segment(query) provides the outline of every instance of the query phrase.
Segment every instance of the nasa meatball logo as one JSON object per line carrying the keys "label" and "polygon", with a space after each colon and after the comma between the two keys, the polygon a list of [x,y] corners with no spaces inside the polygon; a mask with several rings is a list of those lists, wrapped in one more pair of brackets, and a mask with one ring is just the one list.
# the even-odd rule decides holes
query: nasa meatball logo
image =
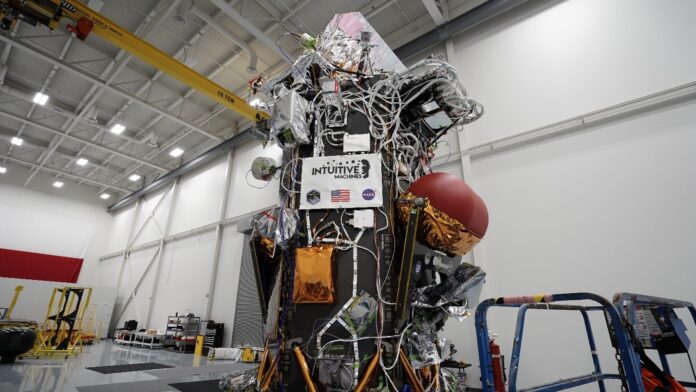
{"label": "nasa meatball logo", "polygon": [[312,190],[307,193],[306,198],[306,199],[309,204],[314,205],[320,202],[320,192],[316,190]]}
{"label": "nasa meatball logo", "polygon": [[372,200],[375,198],[376,194],[375,190],[371,189],[367,188],[369,189],[365,189],[362,193],[362,196],[364,200]]}

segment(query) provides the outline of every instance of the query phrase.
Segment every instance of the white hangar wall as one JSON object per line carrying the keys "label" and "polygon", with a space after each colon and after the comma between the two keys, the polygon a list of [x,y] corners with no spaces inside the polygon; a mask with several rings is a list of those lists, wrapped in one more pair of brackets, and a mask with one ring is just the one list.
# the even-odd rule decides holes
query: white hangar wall
{"label": "white hangar wall", "polygon": [[[473,254],[473,261],[489,272],[481,297],[590,290],[609,298],[616,291],[632,291],[696,301],[692,281],[696,251],[689,240],[695,236],[696,156],[690,147],[696,144],[696,104],[691,83],[696,81],[696,53],[692,49],[696,28],[689,16],[696,14],[696,3],[684,0],[663,4],[646,0],[531,2],[455,37],[444,48],[471,96],[483,102],[487,112],[481,120],[448,137],[436,160],[436,169],[463,176],[486,201],[491,217],[489,233]],[[278,182],[259,190],[246,182],[249,163],[257,155],[277,156],[278,151],[251,144],[238,148],[233,155],[181,179],[178,185],[117,214],[93,283],[100,286],[118,286],[118,304],[130,302],[116,324],[135,317],[144,326],[163,329],[167,314],[190,311],[205,317],[226,323],[225,345],[230,342],[243,238],[232,221],[276,204]],[[530,316],[519,383],[530,385],[591,370],[591,363],[578,318],[537,313]],[[477,355],[472,317],[462,323],[449,322],[445,333],[460,348],[458,357],[475,364],[469,371],[472,386],[478,383]],[[514,316],[493,311],[490,326],[500,334],[503,349],[510,351]],[[599,320],[594,322],[606,369],[615,370]],[[604,108],[634,100],[635,110],[615,109],[608,118]],[[131,238],[134,250],[124,268],[122,252]],[[594,111],[592,118],[546,127]],[[685,362],[675,365],[677,375],[686,376]],[[649,101],[642,97],[676,88],[671,94],[659,94]],[[212,278],[217,247],[219,252],[217,271]],[[167,238],[156,256],[162,237]],[[147,220],[138,238],[132,239]],[[471,147],[472,154],[460,154]]]}
{"label": "white hangar wall", "polygon": [[[120,326],[127,320],[136,319],[140,328],[154,328],[165,331],[167,317],[176,313],[192,313],[203,318],[225,323],[224,345],[230,345],[244,235],[237,232],[236,220],[247,220],[250,214],[276,204],[278,184],[276,180],[266,184],[257,181],[247,174],[251,160],[256,156],[263,155],[279,158],[280,150],[274,146],[263,147],[256,143],[249,143],[204,168],[181,178],[175,186],[170,186],[114,215],[112,232],[97,268],[102,272],[95,277],[94,284],[119,287],[113,325]],[[124,263],[124,252],[131,244],[128,260]]]}
{"label": "white hangar wall", "polygon": [[[461,159],[469,181],[487,204],[490,214],[489,232],[474,253],[475,259],[489,274],[481,297],[586,291],[597,293],[611,300],[613,293],[625,291],[696,301],[693,285],[695,249],[691,240],[696,232],[696,210],[692,205],[696,192],[696,157],[691,148],[696,142],[696,52],[690,49],[696,29],[690,16],[696,14],[696,4],[688,1],[588,1],[530,2],[493,21],[478,26],[454,38],[449,45],[449,57],[472,96],[484,103],[487,114],[459,135],[463,146],[472,152]],[[528,316],[518,386],[530,386],[591,371],[592,364],[580,315],[535,313]],[[447,331],[467,360],[475,364],[470,370],[472,385],[478,384],[479,372],[471,318],[461,327],[450,321]],[[492,310],[489,327],[500,334],[499,342],[509,359],[516,312]],[[600,318],[593,325],[600,344],[604,369],[613,372],[617,368]],[[675,360],[674,372],[688,380],[691,375],[685,358]],[[604,109],[629,101],[635,102],[609,110]],[[686,323],[693,332],[696,328],[690,320]],[[575,123],[562,123],[575,117]]]}

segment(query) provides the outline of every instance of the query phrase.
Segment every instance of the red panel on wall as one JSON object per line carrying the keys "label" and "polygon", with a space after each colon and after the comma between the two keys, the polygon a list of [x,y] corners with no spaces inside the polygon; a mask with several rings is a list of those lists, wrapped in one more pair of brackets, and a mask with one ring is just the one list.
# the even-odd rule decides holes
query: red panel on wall
{"label": "red panel on wall", "polygon": [[38,280],[76,283],[83,263],[83,259],[51,255],[6,249],[0,248],[0,277]]}

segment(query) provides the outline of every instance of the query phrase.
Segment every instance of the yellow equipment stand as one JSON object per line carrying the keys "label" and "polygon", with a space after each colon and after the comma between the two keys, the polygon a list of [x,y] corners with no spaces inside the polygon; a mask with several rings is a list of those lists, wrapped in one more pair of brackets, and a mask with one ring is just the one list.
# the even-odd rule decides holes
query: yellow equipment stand
{"label": "yellow equipment stand", "polygon": [[[37,338],[34,349],[20,358],[58,357],[66,358],[82,353],[82,322],[90,301],[92,292],[92,288],[72,287],[64,287],[62,288],[54,288],[49,303],[45,321],[42,327],[37,330]],[[61,318],[74,316],[74,322],[71,329],[69,324]],[[82,297],[77,293],[81,291]]]}
{"label": "yellow equipment stand", "polygon": [[200,335],[196,337],[196,344],[194,350],[194,356],[201,356],[203,352],[204,339],[205,337]]}
{"label": "yellow equipment stand", "polygon": [[248,346],[247,346],[242,349],[242,351],[241,358],[242,362],[249,363],[254,363],[256,359],[256,355],[252,347]]}
{"label": "yellow equipment stand", "polygon": [[2,319],[11,319],[11,316],[21,292],[24,288],[23,284],[16,286],[14,295],[10,305],[6,310],[4,314],[3,315]]}

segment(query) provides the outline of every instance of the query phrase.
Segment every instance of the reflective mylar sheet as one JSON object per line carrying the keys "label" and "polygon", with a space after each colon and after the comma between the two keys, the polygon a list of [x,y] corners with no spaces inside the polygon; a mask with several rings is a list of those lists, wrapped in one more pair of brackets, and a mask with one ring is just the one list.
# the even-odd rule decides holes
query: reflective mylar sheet
{"label": "reflective mylar sheet", "polygon": [[293,298],[293,303],[320,303],[329,304],[334,302],[335,293],[333,272],[332,268],[334,249],[332,246],[316,246],[307,248],[296,248],[296,254]]}

